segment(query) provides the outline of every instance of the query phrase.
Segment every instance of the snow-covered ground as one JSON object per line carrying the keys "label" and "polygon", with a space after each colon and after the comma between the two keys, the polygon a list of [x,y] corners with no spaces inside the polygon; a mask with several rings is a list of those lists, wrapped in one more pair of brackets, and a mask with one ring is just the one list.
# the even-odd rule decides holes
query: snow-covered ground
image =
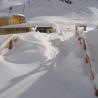
{"label": "snow-covered ground", "polygon": [[67,31],[60,27],[62,24],[60,25],[59,23],[58,27],[59,31],[62,30],[62,32],[53,33],[51,34],[47,34],[36,32],[31,32],[27,34],[20,34],[17,43],[13,49],[9,51],[6,55],[0,57],[0,98],[28,98],[26,97],[33,98],[31,97],[38,98],[88,98],[95,98],[93,85],[88,75],[88,69],[86,65],[83,61],[81,50],[79,46],[79,44],[76,38],[75,37],[73,26],[69,28],[73,30],[71,30]]}
{"label": "snow-covered ground", "polygon": [[[3,56],[0,56],[0,98],[33,98],[31,97],[38,98],[96,98],[95,95],[95,90],[93,86],[92,82],[89,77],[89,67],[85,64],[84,59],[84,55],[83,51],[80,47],[79,43],[75,35],[75,27],[77,23],[84,23],[90,26],[86,29],[89,30],[94,29],[96,26],[98,16],[97,15],[98,9],[97,4],[98,6],[98,2],[97,0],[91,1],[93,0],[72,0],[73,4],[72,5],[68,5],[57,0],[50,0],[50,2],[47,1],[49,0],[23,0],[20,2],[19,0],[13,3],[13,1],[15,0],[10,1],[11,0],[1,0],[0,3],[0,9],[2,8],[5,10],[0,10],[0,15],[2,11],[3,12],[8,12],[8,7],[13,5],[12,13],[23,13],[25,14],[28,21],[28,22],[29,23],[20,25],[21,26],[31,26],[32,24],[37,25],[42,25],[41,23],[46,26],[48,24],[49,26],[53,26],[57,29],[55,33],[48,34],[36,32],[33,32],[18,34],[18,40],[15,46],[10,50]],[[90,48],[92,55],[93,53],[92,57],[96,57],[96,63],[97,61],[97,54],[94,52],[97,52],[97,46],[96,44],[93,52],[92,48],[95,43],[97,44],[97,35],[93,37],[95,35],[89,32],[84,34],[87,35],[90,40],[86,40],[89,42],[88,45]],[[97,82],[97,73],[96,75],[95,82],[97,86],[96,80]],[[94,38],[96,37],[96,40],[92,42],[93,38]],[[25,7],[24,13],[23,10],[24,7]],[[98,70],[96,68],[96,74]],[[0,38],[1,41],[3,39],[1,38]],[[25,2],[25,6],[24,6],[24,2]]]}

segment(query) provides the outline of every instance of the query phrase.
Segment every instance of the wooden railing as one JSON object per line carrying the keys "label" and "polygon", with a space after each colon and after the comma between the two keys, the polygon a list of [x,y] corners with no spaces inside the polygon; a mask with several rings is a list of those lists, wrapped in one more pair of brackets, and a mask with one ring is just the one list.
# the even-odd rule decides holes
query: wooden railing
{"label": "wooden railing", "polygon": [[4,41],[0,47],[0,55],[5,55],[7,53],[5,52],[3,51],[6,50],[12,49],[15,44],[16,44],[18,37],[17,35],[12,35]]}
{"label": "wooden railing", "polygon": [[[82,36],[81,36],[80,32],[76,30],[75,34],[76,32],[76,36],[80,44],[81,50],[82,48],[85,53],[85,56],[83,57],[86,64],[89,65],[90,72],[90,76],[89,76],[91,81],[92,81],[93,86],[95,90],[95,94],[98,98],[98,89],[95,84],[94,80],[95,76],[95,74],[93,70],[93,68],[94,62],[93,64],[92,59],[89,49],[86,39]],[[83,33],[82,31],[81,33]]]}

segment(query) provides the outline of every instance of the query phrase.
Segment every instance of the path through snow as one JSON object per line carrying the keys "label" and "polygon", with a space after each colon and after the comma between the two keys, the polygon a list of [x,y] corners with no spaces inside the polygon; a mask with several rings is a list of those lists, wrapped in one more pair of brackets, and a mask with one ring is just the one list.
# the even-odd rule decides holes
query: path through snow
{"label": "path through snow", "polygon": [[94,94],[94,90],[91,82],[85,70],[86,66],[83,62],[82,56],[81,55],[81,51],[79,47],[79,45],[75,37],[73,32],[66,32],[60,33],[50,34],[32,33],[33,32],[26,34],[21,34],[19,38],[18,42],[14,48],[10,51],[3,57],[0,57],[0,85],[1,83],[0,87],[0,98],[28,98],[26,97],[33,98],[31,97],[38,98],[95,98]]}

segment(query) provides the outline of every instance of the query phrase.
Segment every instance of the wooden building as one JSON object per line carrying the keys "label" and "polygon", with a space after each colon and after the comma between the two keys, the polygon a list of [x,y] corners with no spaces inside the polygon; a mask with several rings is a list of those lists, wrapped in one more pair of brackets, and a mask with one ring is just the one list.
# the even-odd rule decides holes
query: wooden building
{"label": "wooden building", "polygon": [[24,15],[18,14],[7,14],[9,15],[5,14],[7,15],[1,15],[0,18],[0,35],[7,34],[12,34],[21,33],[30,32],[30,30],[31,32],[30,27],[24,27],[21,25],[26,23],[26,19],[25,19]]}
{"label": "wooden building", "polygon": [[1,15],[0,18],[0,28],[2,26],[13,25],[17,24],[26,23],[26,19],[25,19],[24,15],[18,14],[3,14],[5,15]]}
{"label": "wooden building", "polygon": [[6,35],[0,35],[0,55],[5,55],[8,51],[8,50],[13,48],[17,41],[18,37],[16,34],[10,34]]}
{"label": "wooden building", "polygon": [[19,14],[15,15],[16,14],[7,14],[9,15],[4,15],[0,16],[0,35],[7,34],[12,34],[21,33],[32,32],[30,31],[34,32],[38,31],[44,33],[51,33],[56,32],[56,26],[54,24],[50,23],[45,23],[47,22],[43,23],[45,22],[31,23],[26,23],[26,20],[24,16]]}

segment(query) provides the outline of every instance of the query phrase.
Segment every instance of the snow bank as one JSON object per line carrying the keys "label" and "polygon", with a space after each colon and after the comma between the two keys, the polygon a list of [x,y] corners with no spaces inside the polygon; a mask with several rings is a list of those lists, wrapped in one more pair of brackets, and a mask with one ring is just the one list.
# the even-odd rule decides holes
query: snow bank
{"label": "snow bank", "polygon": [[89,51],[90,49],[91,58],[93,63],[92,67],[94,68],[95,73],[95,77],[94,81],[97,88],[98,88],[98,82],[97,84],[98,80],[98,65],[97,67],[98,63],[98,41],[97,43],[98,37],[98,30],[96,29],[97,30],[93,30],[86,33],[85,35],[88,45]]}
{"label": "snow bank", "polygon": [[88,45],[89,49],[91,54],[92,60],[95,64],[95,66],[94,66],[96,70],[97,73],[98,71],[98,65],[97,67],[98,62],[97,57],[98,59],[98,50],[97,52],[98,48],[97,38],[98,40],[97,35],[98,37],[98,30],[93,30],[88,32],[85,34],[85,35]]}

